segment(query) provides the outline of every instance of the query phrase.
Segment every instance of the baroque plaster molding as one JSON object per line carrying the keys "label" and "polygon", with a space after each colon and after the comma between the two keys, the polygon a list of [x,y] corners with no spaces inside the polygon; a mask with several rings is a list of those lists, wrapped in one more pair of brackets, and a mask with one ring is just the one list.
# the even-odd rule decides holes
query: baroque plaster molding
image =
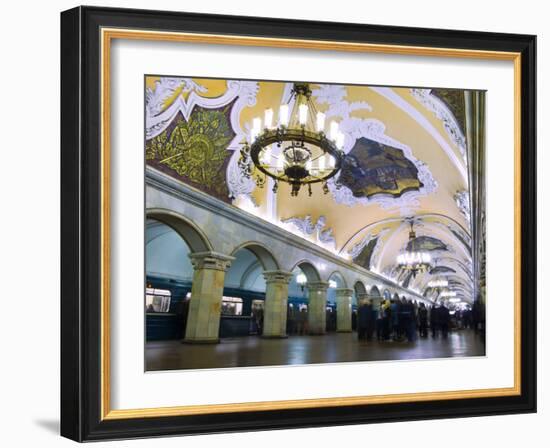
{"label": "baroque plaster molding", "polygon": [[320,216],[314,225],[311,219],[311,215],[307,215],[303,218],[297,217],[292,217],[281,221],[282,224],[290,225],[296,229],[301,234],[305,237],[312,237],[323,245],[331,246],[334,250],[336,243],[335,237],[334,239],[332,228],[325,228],[326,224],[326,216]]}
{"label": "baroque plaster molding", "polygon": [[465,218],[469,226],[470,224],[471,214],[470,207],[470,203],[469,194],[467,190],[460,190],[455,193],[454,198],[458,208],[461,213]]}
{"label": "baroque plaster molding", "polygon": [[[259,87],[258,82],[252,81],[228,80],[226,93],[217,98],[208,98],[200,95],[208,90],[190,78],[164,77],[156,82],[155,90],[148,88],[146,92],[146,139],[151,139],[163,132],[180,112],[185,120],[189,119],[196,106],[211,109],[217,109],[235,101],[230,113],[230,122],[235,136],[226,149],[233,152],[227,167],[226,178],[228,188],[231,197],[235,198],[241,195],[250,196],[255,187],[254,179],[248,179],[241,175],[238,165],[240,143],[246,138],[246,130],[241,127],[240,120],[240,114],[245,107],[250,107],[256,105],[256,98]],[[190,93],[186,99],[181,94],[164,110],[165,102],[182,86],[182,93]]]}
{"label": "baroque plaster molding", "polygon": [[467,162],[466,147],[466,140],[454,115],[443,101],[431,94],[431,89],[421,89],[413,88],[409,90],[413,96],[428,110],[435,114],[436,118],[441,121],[447,134],[451,140],[459,150],[465,163]]}
{"label": "baroque plaster molding", "polygon": [[313,90],[313,95],[319,104],[328,104],[327,116],[341,117],[340,130],[344,133],[345,137],[343,152],[349,153],[359,138],[363,137],[402,150],[406,158],[410,160],[418,170],[418,179],[424,186],[417,191],[409,191],[396,198],[390,194],[378,194],[369,198],[363,197],[355,197],[350,189],[345,186],[337,184],[334,178],[329,180],[327,184],[330,192],[336,202],[350,206],[371,204],[376,203],[386,210],[399,209],[401,216],[412,215],[414,210],[420,206],[419,198],[432,193],[437,190],[437,184],[426,164],[416,159],[413,155],[410,147],[386,135],[384,123],[379,120],[371,118],[363,119],[351,116],[352,112],[359,110],[367,110],[372,111],[372,107],[366,102],[354,102],[350,103],[343,99],[348,95],[345,86],[322,85],[317,89]]}

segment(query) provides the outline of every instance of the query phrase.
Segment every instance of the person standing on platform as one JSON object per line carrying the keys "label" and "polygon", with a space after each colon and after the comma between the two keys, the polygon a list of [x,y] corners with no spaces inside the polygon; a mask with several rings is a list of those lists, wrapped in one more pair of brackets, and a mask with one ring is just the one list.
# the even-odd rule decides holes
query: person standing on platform
{"label": "person standing on platform", "polygon": [[375,311],[373,307],[373,303],[371,299],[369,299],[366,305],[366,339],[367,341],[371,341],[373,336],[375,324]]}
{"label": "person standing on platform", "polygon": [[306,325],[307,321],[307,312],[305,308],[301,308],[299,312],[297,314],[297,333],[300,335],[308,334],[307,333]]}
{"label": "person standing on platform", "polygon": [[447,339],[448,335],[450,319],[450,316],[449,309],[443,304],[440,308],[439,314],[440,326],[442,334],[443,339]]}
{"label": "person standing on platform", "polygon": [[432,338],[436,338],[438,336],[439,326],[439,306],[436,304],[434,304],[431,309],[430,314],[430,325],[432,334]]}
{"label": "person standing on platform", "polygon": [[358,340],[365,340],[366,336],[368,317],[369,311],[365,302],[363,302],[359,305],[358,312],[357,322],[358,332]]}
{"label": "person standing on platform", "polygon": [[397,299],[392,299],[390,308],[391,312],[392,332],[393,333],[392,337],[395,342],[399,339],[399,321],[400,305]]}
{"label": "person standing on platform", "polygon": [[376,311],[376,332],[377,340],[381,342],[384,338],[384,301],[380,301],[378,308]]}
{"label": "person standing on platform", "polygon": [[296,323],[297,314],[296,309],[293,304],[288,304],[287,311],[287,334],[290,335],[294,335],[296,332],[297,321]]}
{"label": "person standing on platform", "polygon": [[422,302],[421,302],[418,309],[418,315],[419,331],[420,337],[425,338],[427,337],[428,333],[428,311],[424,303]]}
{"label": "person standing on platform", "polygon": [[401,339],[403,340],[406,338],[408,342],[414,342],[414,337],[412,333],[413,325],[413,309],[412,302],[409,300],[403,299],[401,305],[400,311],[401,311],[400,325],[401,329]]}
{"label": "person standing on platform", "polygon": [[391,311],[391,304],[388,300],[384,300],[384,320],[383,324],[384,340],[386,341],[390,340],[391,326],[391,318],[392,320]]}
{"label": "person standing on platform", "polygon": [[405,326],[406,330],[406,334],[408,342],[414,342],[416,339],[416,319],[415,306],[410,298],[407,302],[405,318],[406,318],[406,322]]}

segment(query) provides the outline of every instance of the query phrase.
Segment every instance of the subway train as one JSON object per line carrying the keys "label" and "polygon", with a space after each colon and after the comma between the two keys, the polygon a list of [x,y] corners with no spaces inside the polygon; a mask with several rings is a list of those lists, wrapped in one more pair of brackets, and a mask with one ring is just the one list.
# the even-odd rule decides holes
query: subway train
{"label": "subway train", "polygon": [[[145,305],[145,325],[147,341],[183,339],[185,332],[185,327],[192,286],[190,282],[151,276],[147,275]],[[221,306],[220,338],[247,336],[261,335],[261,318],[263,311],[265,296],[263,292],[251,291],[225,287]],[[289,313],[288,334],[295,334],[304,333],[295,322],[294,315],[298,313],[303,309],[307,310],[307,299],[303,297],[289,297],[288,302]],[[327,313],[327,331],[336,331],[336,304],[328,301],[326,305]]]}

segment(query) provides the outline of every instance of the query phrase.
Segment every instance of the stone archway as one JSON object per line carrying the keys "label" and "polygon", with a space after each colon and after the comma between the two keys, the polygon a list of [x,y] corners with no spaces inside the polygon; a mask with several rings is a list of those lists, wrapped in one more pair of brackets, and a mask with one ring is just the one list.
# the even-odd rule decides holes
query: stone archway
{"label": "stone archway", "polygon": [[308,315],[307,319],[308,325],[308,333],[312,335],[321,335],[326,333],[326,314],[327,292],[329,283],[321,280],[321,277],[316,267],[308,259],[297,262],[294,269],[299,268],[303,273],[307,280],[306,285],[308,292]]}
{"label": "stone archway", "polygon": [[336,332],[352,332],[352,304],[354,289],[348,288],[344,277],[340,272],[334,271],[329,277],[329,294],[332,294],[332,289],[334,291],[336,306]]}
{"label": "stone archway", "polygon": [[190,249],[189,257],[193,266],[193,272],[191,296],[186,322],[184,342],[191,343],[217,343],[219,336],[220,315],[225,273],[234,257],[215,252],[210,241],[204,232],[189,219],[172,211],[158,208],[146,210],[146,217],[161,222],[170,227],[182,237]]}
{"label": "stone archway", "polygon": [[257,264],[255,268],[255,275],[262,273],[265,281],[265,297],[264,306],[258,326],[262,336],[268,338],[279,338],[286,337],[287,319],[288,285],[293,273],[280,270],[278,261],[271,251],[261,243],[250,241],[240,245],[233,250],[232,255],[236,260],[236,270],[243,253],[251,254],[257,259]]}
{"label": "stone archway", "polygon": [[213,247],[207,235],[191,220],[175,212],[164,209],[155,208],[155,209],[146,209],[146,217],[160,222],[170,227],[182,237],[189,247],[191,252],[198,253],[210,251],[213,251]]}

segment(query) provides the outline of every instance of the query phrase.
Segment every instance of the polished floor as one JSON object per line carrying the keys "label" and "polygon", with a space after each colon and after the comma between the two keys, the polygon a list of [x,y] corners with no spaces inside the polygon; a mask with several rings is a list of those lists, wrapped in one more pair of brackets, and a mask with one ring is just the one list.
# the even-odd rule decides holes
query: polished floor
{"label": "polished floor", "polygon": [[265,366],[363,361],[404,360],[476,356],[485,356],[485,345],[480,337],[471,330],[452,331],[447,339],[437,338],[419,339],[414,343],[400,342],[357,341],[357,333],[331,333],[321,336],[294,336],[284,339],[263,339],[255,336],[222,339],[218,345],[197,345],[183,344],[179,341],[155,341],[146,344],[145,359],[147,371],[164,370]]}

